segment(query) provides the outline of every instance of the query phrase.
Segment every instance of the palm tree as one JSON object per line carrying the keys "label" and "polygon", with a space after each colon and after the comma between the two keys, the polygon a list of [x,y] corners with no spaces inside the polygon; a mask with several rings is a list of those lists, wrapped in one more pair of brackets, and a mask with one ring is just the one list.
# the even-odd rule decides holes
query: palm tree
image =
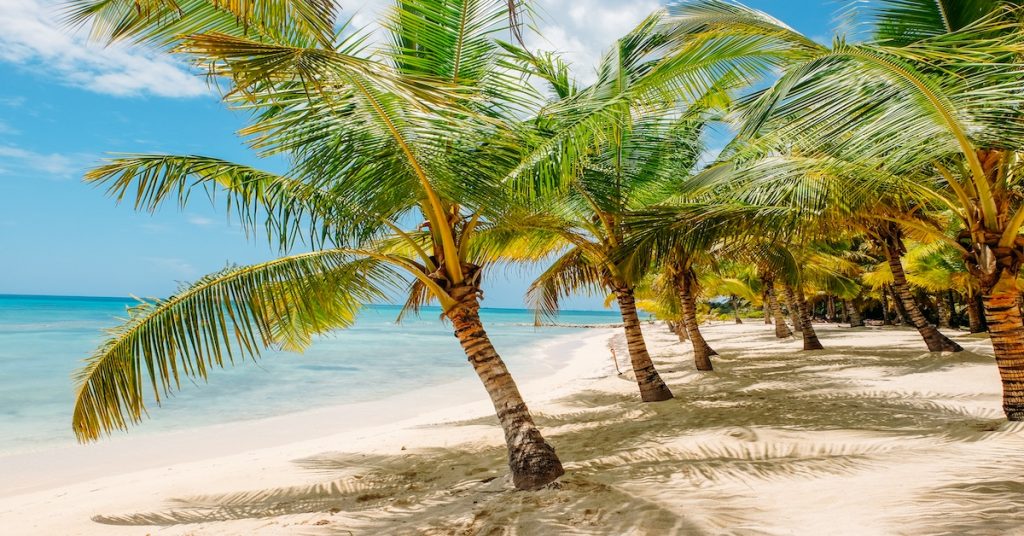
{"label": "palm tree", "polygon": [[[702,151],[700,140],[703,123],[699,114],[688,113],[676,118],[677,111],[671,108],[645,113],[632,112],[626,107],[618,120],[573,164],[576,170],[560,203],[545,221],[537,220],[537,228],[560,236],[562,252],[530,286],[527,298],[540,314],[555,314],[562,297],[582,290],[603,291],[614,295],[621,313],[632,365],[642,400],[650,402],[672,399],[671,392],[659,375],[649,355],[637,314],[635,291],[641,279],[627,270],[617,261],[621,254],[623,238],[622,215],[631,208],[644,205],[667,195],[670,186],[695,165]],[[560,124],[573,129],[572,119],[579,110],[601,106],[608,100],[620,98],[627,88],[615,87],[647,70],[650,42],[637,38],[638,32],[620,40],[613,51],[604,57],[597,82],[584,90],[574,92],[571,102],[563,103],[551,120],[556,122],[554,136],[558,136]]]}
{"label": "palm tree", "polygon": [[[537,140],[529,149],[531,156],[513,177],[558,187],[564,192],[556,207],[554,197],[546,199],[550,219],[534,218],[535,227],[562,236],[564,250],[531,287],[529,298],[541,313],[554,313],[561,297],[583,290],[613,293],[622,312],[637,380],[644,400],[662,400],[671,395],[652,366],[635,313],[635,287],[652,264],[639,269],[624,260],[632,254],[626,244],[623,222],[626,213],[665,199],[695,166],[701,154],[700,135],[704,110],[721,108],[727,101],[727,90],[767,75],[773,63],[762,57],[762,50],[743,40],[725,44],[681,37],[685,30],[702,27],[700,14],[657,12],[643,21],[603,57],[596,82],[583,90],[566,87],[564,76],[551,76],[552,69],[538,69],[540,78],[553,83],[555,99],[536,124]],[[702,345],[695,321],[685,321],[691,342]],[[693,317],[692,298],[682,303],[685,318]],[[682,265],[679,274],[691,273]]]}
{"label": "palm tree", "polygon": [[701,286],[706,290],[707,295],[714,296],[726,296],[735,322],[742,325],[742,320],[739,315],[739,309],[743,301],[756,307],[763,294],[760,280],[753,265],[729,260],[724,260],[715,264],[713,270],[705,272],[700,279]]}
{"label": "palm tree", "polygon": [[956,304],[955,295],[963,296],[968,303],[975,300],[976,291],[973,278],[967,271],[962,258],[943,241],[934,241],[928,244],[916,243],[909,246],[906,258],[906,266],[908,273],[908,281],[914,286],[935,295],[937,307],[940,315],[940,327],[944,322],[946,327],[956,327],[952,320],[956,314]]}
{"label": "palm tree", "polygon": [[768,309],[773,318],[776,338],[785,339],[793,336],[793,332],[786,323],[785,317],[778,298],[778,294],[776,289],[775,278],[768,269],[758,267],[768,307]]}
{"label": "palm tree", "polygon": [[[771,88],[751,100],[742,118],[741,138],[778,147],[784,139],[790,156],[809,159],[804,168],[788,174],[790,180],[836,181],[844,185],[844,196],[834,198],[833,208],[849,213],[894,190],[918,201],[922,211],[949,210],[965,229],[954,237],[943,235],[941,226],[923,226],[918,218],[891,213],[883,217],[946,242],[960,253],[978,284],[1004,389],[1003,406],[1009,420],[1024,420],[1024,339],[1016,281],[1024,255],[1024,238],[1019,237],[1024,221],[1024,207],[1015,192],[1022,177],[1020,166],[1024,125],[1019,116],[1024,100],[1019,88],[1024,37],[1019,24],[1021,9],[1013,2],[987,1],[877,0],[869,4],[875,36],[860,44],[850,44],[838,38],[831,47],[803,48],[801,56],[791,55],[786,71]],[[777,38],[784,30],[764,31]]]}
{"label": "palm tree", "polygon": [[260,228],[284,251],[304,242],[313,249],[252,266],[234,267],[206,276],[168,299],[142,301],[78,372],[73,428],[80,441],[96,440],[103,434],[142,420],[148,383],[157,402],[185,376],[205,378],[210,367],[258,356],[267,347],[294,349],[310,344],[312,335],[352,324],[362,303],[383,299],[403,287],[408,291],[407,310],[436,300],[490,397],[505,434],[513,483],[519,489],[535,489],[554,480],[565,472],[554,450],[542,437],[508,369],[490,341],[479,316],[482,276],[492,258],[469,246],[481,233],[499,226],[502,204],[498,180],[519,164],[522,151],[513,127],[528,106],[542,101],[504,65],[510,60],[494,39],[507,31],[508,3],[503,0],[401,0],[382,23],[388,43],[369,52],[360,33],[341,39],[334,34],[336,5],[332,0],[270,0],[257,9],[245,3],[206,1],[146,5],[112,0],[76,0],[70,21],[91,21],[94,37],[107,41],[127,39],[164,46],[186,55],[226,85],[226,102],[252,112],[251,124],[241,132],[262,155],[287,155],[291,169],[280,175],[204,156],[135,155],[119,157],[89,172],[86,180],[107,186],[114,197],[133,201],[137,209],[154,210],[167,201],[185,205],[196,190],[224,196],[250,232]]}
{"label": "palm tree", "polygon": [[922,335],[930,351],[943,351],[958,352],[964,350],[958,344],[950,340],[929,324],[920,309],[911,291],[910,284],[901,260],[906,251],[899,225],[893,222],[884,222],[876,227],[873,234],[874,239],[884,255],[892,275],[892,287],[910,322]]}

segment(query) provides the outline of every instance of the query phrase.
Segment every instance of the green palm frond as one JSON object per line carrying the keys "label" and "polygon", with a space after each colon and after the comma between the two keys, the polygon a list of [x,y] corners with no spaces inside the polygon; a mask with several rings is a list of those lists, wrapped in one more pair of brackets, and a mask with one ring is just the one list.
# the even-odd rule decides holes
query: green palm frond
{"label": "green palm frond", "polygon": [[580,89],[572,74],[570,66],[559,54],[545,51],[532,52],[516,46],[504,43],[499,43],[510,57],[507,61],[510,65],[525,76],[539,78],[548,84],[552,93],[551,97],[555,101],[569,98],[575,95]]}
{"label": "green palm frond", "polygon": [[381,300],[400,279],[394,269],[377,259],[357,257],[345,250],[327,250],[291,256],[256,265],[226,269],[205,277],[166,300],[145,300],[130,309],[125,323],[109,331],[110,336],[86,362],[86,366],[76,373],[77,395],[72,427],[81,441],[97,440],[101,435],[140,421],[145,411],[147,382],[157,404],[170,390],[179,388],[181,377],[206,378],[209,368],[258,357],[264,348],[302,349],[315,334],[350,325],[363,303]]}
{"label": "green palm frond", "polygon": [[873,0],[866,2],[860,1],[850,2],[850,6],[845,15],[854,20],[861,21],[869,26],[876,39],[887,44],[898,46],[912,43],[963,29],[991,14],[1005,4],[1000,0]]}
{"label": "green palm frond", "polygon": [[107,43],[125,39],[161,46],[174,45],[182,36],[202,33],[218,33],[246,36],[303,46],[318,44],[330,47],[334,39],[334,28],[341,6],[337,0],[63,0],[64,19],[67,24],[77,26],[90,22],[91,37]]}
{"label": "green palm frond", "polygon": [[560,299],[579,293],[594,295],[602,295],[605,291],[605,271],[591,261],[582,248],[573,248],[554,261],[546,270],[531,283],[527,290],[526,301],[529,307],[535,311],[537,324],[545,316],[552,317],[558,314]]}
{"label": "green palm frond", "polygon": [[667,8],[668,15],[662,23],[661,30],[674,41],[684,41],[702,37],[713,38],[748,35],[771,39],[765,42],[764,53],[786,58],[795,54],[822,49],[820,45],[765,12],[749,8],[739,3],[721,0],[691,0],[691,1],[671,3]]}
{"label": "green palm frond", "polygon": [[408,76],[442,80],[461,85],[475,85],[493,73],[492,64],[496,61],[498,48],[493,36],[507,28],[509,6],[507,0],[456,0],[441,2],[429,0],[398,0],[388,15],[386,26],[390,33],[393,50],[391,56],[399,71]]}
{"label": "green palm frond", "polygon": [[867,285],[876,290],[882,289],[894,283],[894,277],[887,261],[883,261],[874,265],[863,273],[861,277],[862,281]]}
{"label": "green palm frond", "polygon": [[327,243],[343,245],[350,241],[358,244],[388,228],[388,215],[368,213],[351,200],[345,198],[346,192],[336,187],[328,190],[323,187],[219,159],[193,155],[124,155],[109,160],[104,164],[89,171],[85,177],[86,182],[106,186],[108,194],[119,202],[130,201],[136,210],[154,212],[164,204],[173,203],[184,208],[197,190],[211,200],[223,195],[229,211],[235,212],[246,233],[257,231],[261,220],[268,239],[274,241],[285,251],[304,234],[312,246]]}

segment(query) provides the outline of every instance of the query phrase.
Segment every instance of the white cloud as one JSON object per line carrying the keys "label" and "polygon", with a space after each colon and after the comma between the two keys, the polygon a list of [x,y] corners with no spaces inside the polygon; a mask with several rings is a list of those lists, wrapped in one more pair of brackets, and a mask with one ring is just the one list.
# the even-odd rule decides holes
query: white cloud
{"label": "white cloud", "polygon": [[7,173],[17,171],[19,175],[28,177],[37,176],[42,176],[46,178],[70,178],[81,173],[82,169],[94,158],[90,155],[80,154],[40,153],[9,145],[0,145],[0,162]]}
{"label": "white cloud", "polygon": [[0,98],[0,105],[14,108],[21,107],[25,103],[27,99],[22,96],[14,96],[12,97],[6,97]]}
{"label": "white cloud", "polygon": [[186,221],[192,225],[203,226],[208,226],[212,225],[216,223],[214,219],[193,214],[187,214],[186,217]]}
{"label": "white cloud", "polygon": [[[95,92],[121,96],[130,95],[152,95],[170,97],[188,97],[210,93],[204,81],[165,55],[135,47],[113,46],[104,48],[87,42],[82,31],[70,35],[56,20],[56,9],[51,0],[0,0],[0,60],[54,74],[69,83]],[[562,52],[573,64],[578,77],[585,83],[593,80],[596,63],[615,38],[622,36],[661,4],[654,0],[539,0],[535,5],[539,14],[538,26],[542,35],[528,37],[528,44],[533,48]],[[381,16],[391,4],[389,0],[341,0],[343,17],[353,17],[353,27],[369,27],[372,34],[370,41],[379,43],[384,37],[378,25]]]}
{"label": "white cloud", "polygon": [[531,39],[526,43],[532,48],[561,52],[567,60],[573,64],[575,72],[581,82],[586,83],[594,80],[596,66],[601,57],[614,41],[627,33],[646,17],[661,6],[660,2],[653,0],[630,1],[626,0],[541,0],[538,4],[540,36]]}
{"label": "white cloud", "polygon": [[118,96],[153,95],[168,97],[190,97],[208,94],[209,90],[202,80],[168,57],[152,51],[115,45],[103,47],[87,42],[84,32],[69,33],[56,20],[57,6],[42,0],[1,0],[0,5],[0,60],[54,75],[70,84],[96,92]]}
{"label": "white cloud", "polygon": [[[648,15],[660,7],[662,3],[656,0],[538,0],[533,4],[538,16],[535,22],[540,34],[527,33],[526,45],[533,49],[561,52],[567,60],[571,62],[580,81],[586,83],[594,80],[596,66],[602,55],[610,46],[614,40],[624,35]],[[389,0],[341,0],[343,17],[353,17],[353,26],[359,28],[368,26],[372,36],[370,42],[381,44],[385,38],[378,25],[381,16],[391,4]]]}

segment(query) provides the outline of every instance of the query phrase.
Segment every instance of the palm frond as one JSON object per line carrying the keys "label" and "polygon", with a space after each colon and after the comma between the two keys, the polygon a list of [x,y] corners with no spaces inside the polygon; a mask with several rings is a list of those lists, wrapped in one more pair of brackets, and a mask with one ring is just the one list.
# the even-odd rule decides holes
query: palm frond
{"label": "palm frond", "polygon": [[543,317],[552,317],[557,314],[561,299],[577,293],[588,293],[594,295],[603,293],[605,274],[603,270],[589,259],[584,250],[578,247],[570,250],[557,259],[540,275],[531,283],[527,290],[526,301],[529,307],[535,311],[536,321],[538,325]]}
{"label": "palm frond", "polygon": [[217,33],[245,36],[301,46],[321,45],[330,48],[334,40],[334,26],[341,7],[337,0],[63,0],[64,22],[75,27],[91,22],[90,33],[92,38],[108,43],[126,39],[159,46],[174,45],[182,36],[204,33]]}
{"label": "palm frond", "polygon": [[282,250],[288,250],[297,238],[305,235],[309,243],[315,246],[327,243],[344,245],[348,242],[361,243],[387,228],[387,215],[370,214],[345,197],[345,192],[337,188],[328,190],[313,184],[215,158],[193,155],[150,155],[120,155],[87,172],[85,182],[106,186],[108,194],[119,202],[129,200],[136,210],[154,212],[165,203],[174,203],[183,208],[187,206],[196,191],[202,192],[211,200],[224,196],[229,212],[235,212],[246,233],[257,232],[261,220],[268,239],[276,242]]}
{"label": "palm frond", "polygon": [[210,368],[260,356],[264,348],[302,349],[314,334],[350,325],[363,303],[380,300],[400,279],[393,269],[377,259],[359,258],[344,250],[327,250],[291,256],[252,266],[231,268],[206,276],[166,300],[144,300],[128,310],[129,316],[123,324],[111,330],[109,337],[86,362],[86,366],[76,373],[76,401],[72,427],[80,441],[96,440],[102,434],[139,422],[144,414],[147,382],[157,403],[171,390],[179,388],[181,377],[206,378]]}

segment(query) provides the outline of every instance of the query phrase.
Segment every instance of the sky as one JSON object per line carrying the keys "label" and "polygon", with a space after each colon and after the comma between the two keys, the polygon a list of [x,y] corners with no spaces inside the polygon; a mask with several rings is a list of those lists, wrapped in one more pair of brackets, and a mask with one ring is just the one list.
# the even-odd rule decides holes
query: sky
{"label": "sky", "polygon": [[[55,21],[59,0],[0,0],[0,293],[95,296],[167,296],[181,284],[230,264],[249,264],[273,258],[277,252],[261,240],[248,239],[220,210],[198,197],[183,211],[171,205],[153,215],[135,212],[130,205],[117,205],[99,189],[82,183],[82,173],[112,153],[158,153],[207,155],[260,167],[270,167],[247,149],[233,133],[244,125],[245,115],[226,109],[204,80],[172,59],[148,51],[123,47],[104,48],[88,43],[82,33],[70,34]],[[572,63],[579,79],[586,81],[604,48],[660,5],[657,0],[540,0],[534,3],[542,17],[537,25],[543,37],[530,36],[527,43],[535,48],[561,51]],[[745,4],[763,10],[818,41],[830,40],[837,0],[747,0]],[[486,307],[522,307],[525,288],[539,269],[504,273],[495,272],[485,284]],[[343,10],[357,26],[370,25],[387,1],[342,0]],[[600,309],[604,297],[580,297],[565,302],[566,309]]]}

